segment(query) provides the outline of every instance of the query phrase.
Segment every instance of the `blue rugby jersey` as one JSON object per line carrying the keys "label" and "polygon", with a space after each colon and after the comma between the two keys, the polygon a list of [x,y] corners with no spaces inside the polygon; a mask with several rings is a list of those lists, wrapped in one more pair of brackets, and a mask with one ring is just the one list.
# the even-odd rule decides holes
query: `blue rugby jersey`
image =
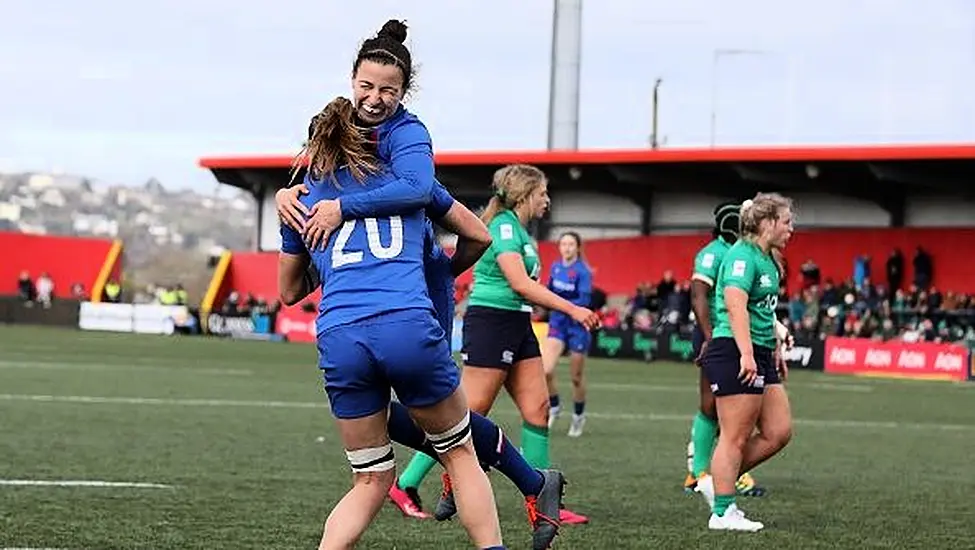
{"label": "blue rugby jersey", "polygon": [[[384,312],[417,308],[433,310],[427,287],[427,258],[442,261],[439,255],[444,252],[434,245],[428,245],[428,215],[442,218],[454,200],[445,189],[435,182],[427,210],[418,209],[393,216],[347,220],[331,235],[323,248],[309,251],[299,233],[285,224],[281,224],[282,252],[290,254],[308,253],[322,280],[322,295],[316,327],[319,333],[336,326],[352,323]],[[388,172],[371,175],[363,182],[356,181],[346,168],[335,173],[336,185],[328,178],[318,182],[308,181],[309,193],[299,198],[308,208],[320,201],[364,195],[396,181],[396,177]]]}
{"label": "blue rugby jersey", "polygon": [[566,266],[561,260],[554,263],[550,270],[550,277],[548,288],[561,297],[579,306],[590,307],[592,291],[592,277],[591,270],[585,262],[578,258],[572,263]]}

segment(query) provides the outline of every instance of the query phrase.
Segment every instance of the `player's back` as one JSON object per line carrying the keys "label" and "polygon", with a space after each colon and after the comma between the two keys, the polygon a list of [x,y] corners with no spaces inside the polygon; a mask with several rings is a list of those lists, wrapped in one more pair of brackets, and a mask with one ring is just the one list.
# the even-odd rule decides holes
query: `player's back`
{"label": "player's back", "polygon": [[[323,285],[317,327],[319,333],[333,327],[354,322],[388,312],[407,309],[433,309],[427,291],[424,264],[426,217],[422,209],[406,214],[381,218],[356,219],[345,221],[329,238],[324,248],[310,251],[311,260],[327,284]],[[353,178],[345,169],[336,172],[336,183],[326,179],[310,185],[310,193],[300,199],[309,207],[318,201],[333,199],[375,188],[395,179],[391,174],[370,175],[362,184]]]}

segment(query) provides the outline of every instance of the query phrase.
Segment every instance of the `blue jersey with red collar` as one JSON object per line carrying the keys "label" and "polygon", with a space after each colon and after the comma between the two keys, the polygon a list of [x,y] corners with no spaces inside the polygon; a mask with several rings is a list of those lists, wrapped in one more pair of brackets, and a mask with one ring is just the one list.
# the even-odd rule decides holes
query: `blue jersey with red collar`
{"label": "blue jersey with red collar", "polygon": [[561,261],[554,263],[551,268],[548,288],[561,297],[579,306],[586,307],[590,306],[592,291],[592,276],[590,268],[581,259],[577,259],[570,264],[566,264]]}

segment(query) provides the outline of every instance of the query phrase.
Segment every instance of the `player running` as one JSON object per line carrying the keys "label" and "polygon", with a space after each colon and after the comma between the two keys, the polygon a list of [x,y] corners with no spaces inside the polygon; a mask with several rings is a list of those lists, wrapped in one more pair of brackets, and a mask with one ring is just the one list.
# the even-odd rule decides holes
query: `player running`
{"label": "player running", "polygon": [[[585,423],[586,385],[584,375],[584,366],[591,342],[591,331],[561,311],[551,311],[548,322],[549,332],[542,355],[549,394],[549,412],[548,425],[551,430],[561,412],[560,399],[556,382],[555,370],[562,354],[568,347],[570,358],[570,373],[573,389],[573,414],[568,433],[569,437],[578,437],[582,435]],[[565,299],[581,307],[591,307],[592,283],[592,273],[582,256],[582,242],[579,234],[571,231],[562,234],[558,242],[561,261],[554,263],[551,268],[548,289]]]}
{"label": "player running", "polygon": [[[691,285],[692,307],[696,321],[692,338],[695,361],[699,364],[703,353],[712,336],[712,330],[715,324],[714,287],[724,255],[738,239],[740,219],[740,204],[728,202],[718,205],[713,212],[714,217],[713,240],[698,252],[695,258]],[[714,399],[707,377],[702,368],[699,373],[699,409],[692,422],[691,439],[687,446],[688,460],[688,475],[684,485],[685,490],[693,492],[699,477],[708,472],[718,431],[718,425]],[[758,486],[750,474],[746,472],[740,476],[736,484],[737,492],[742,495],[757,496],[764,494],[764,489]]]}
{"label": "player running", "polygon": [[[538,341],[531,324],[531,303],[565,313],[588,329],[598,327],[598,316],[588,309],[574,304],[550,291],[537,281],[541,266],[535,242],[524,227],[531,220],[541,217],[548,208],[547,180],[540,169],[526,165],[511,165],[497,170],[493,180],[494,194],[482,216],[491,233],[493,245],[475,265],[473,286],[464,319],[462,355],[464,362],[462,383],[472,410],[487,415],[504,386],[522,415],[521,447],[527,461],[539,470],[550,467],[548,427],[548,394]],[[443,476],[444,489],[435,511],[437,520],[449,519],[456,511],[449,472]],[[560,512],[561,523],[586,523],[588,518],[563,508]]]}
{"label": "player running", "polygon": [[780,271],[773,254],[785,247],[793,231],[792,202],[775,193],[760,193],[752,200],[745,201],[740,210],[741,220],[740,239],[725,253],[715,284],[715,324],[711,340],[704,351],[701,362],[715,398],[720,431],[711,466],[712,472],[698,479],[697,490],[708,500],[711,510],[708,528],[718,530],[759,531],[764,524],[746,518],[735,502],[735,481],[741,472],[752,469],[780,451],[792,437],[792,421],[789,400],[782,383],[787,373],[776,328],[775,310],[778,298]]}

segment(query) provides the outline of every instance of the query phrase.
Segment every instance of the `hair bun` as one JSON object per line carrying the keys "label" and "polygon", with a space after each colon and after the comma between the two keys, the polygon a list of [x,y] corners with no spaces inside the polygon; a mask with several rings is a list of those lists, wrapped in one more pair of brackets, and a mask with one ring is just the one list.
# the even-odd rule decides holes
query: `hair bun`
{"label": "hair bun", "polygon": [[376,38],[388,38],[402,44],[406,41],[408,28],[404,22],[399,20],[391,19],[386,22],[378,33]]}
{"label": "hair bun", "polygon": [[743,212],[748,209],[753,205],[753,201],[752,199],[748,199],[742,202],[741,209]]}

